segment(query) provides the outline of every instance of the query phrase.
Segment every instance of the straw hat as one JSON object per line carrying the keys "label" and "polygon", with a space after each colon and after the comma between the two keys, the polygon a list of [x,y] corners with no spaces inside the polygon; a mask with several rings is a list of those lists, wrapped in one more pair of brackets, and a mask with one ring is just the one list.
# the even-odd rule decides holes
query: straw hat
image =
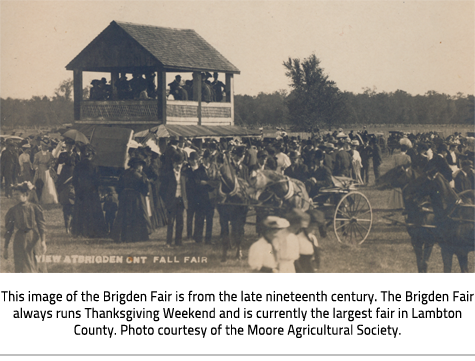
{"label": "straw hat", "polygon": [[269,216],[263,221],[263,225],[268,228],[277,229],[281,229],[286,228],[290,226],[290,223],[286,219],[275,216]]}

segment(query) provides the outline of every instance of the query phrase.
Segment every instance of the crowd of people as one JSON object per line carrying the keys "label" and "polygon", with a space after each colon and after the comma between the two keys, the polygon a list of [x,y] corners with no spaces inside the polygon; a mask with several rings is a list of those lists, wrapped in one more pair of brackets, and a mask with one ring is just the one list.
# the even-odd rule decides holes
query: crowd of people
{"label": "crowd of people", "polygon": [[[65,231],[79,237],[95,238],[110,237],[116,242],[130,242],[147,241],[154,229],[167,226],[166,243],[167,247],[182,246],[184,236],[197,243],[213,245],[213,220],[216,208],[219,215],[221,241],[223,250],[222,261],[226,260],[231,241],[237,247],[236,258],[242,257],[240,243],[243,237],[247,211],[247,205],[227,207],[223,202],[221,169],[226,161],[239,178],[249,181],[260,170],[271,170],[303,182],[312,198],[319,194],[320,188],[333,186],[333,177],[348,177],[361,184],[369,184],[371,162],[375,179],[379,178],[383,157],[377,138],[365,130],[346,134],[340,128],[332,133],[317,132],[306,140],[280,133],[276,137],[203,139],[188,139],[184,137],[170,137],[167,142],[148,139],[146,143],[130,142],[127,165],[114,184],[104,185],[94,164],[95,151],[91,145],[78,144],[69,138],[55,146],[45,138],[31,139],[21,143],[7,141],[1,157],[1,173],[5,183],[5,196],[11,197],[13,191],[28,193],[28,202],[35,204],[60,203],[63,211]],[[317,222],[318,215],[295,210],[284,217],[264,217],[258,220],[257,232],[261,238],[250,248],[249,263],[255,271],[310,272],[318,267]],[[474,188],[474,175],[473,170],[474,148],[473,140],[457,133],[445,139],[435,133],[402,134],[389,161],[395,166],[412,167],[422,172],[434,168],[451,182],[457,193]],[[27,211],[39,227],[43,224],[38,209],[34,207]],[[395,203],[401,201],[397,194],[392,194]],[[18,182],[24,182],[22,188],[13,188]],[[268,256],[269,249],[274,256]]]}
{"label": "crowd of people", "polygon": [[[115,91],[114,93],[113,85],[104,78],[92,80],[89,92],[89,100],[95,101],[116,100],[137,100],[156,99],[157,95],[157,91],[155,83],[156,74],[153,72],[133,72],[132,79],[128,80],[126,73],[121,73],[115,84]],[[224,98],[225,84],[219,80],[219,75],[216,71],[212,76],[209,72],[201,73],[201,100],[205,102],[221,102]],[[176,75],[174,80],[168,84],[169,88],[168,95],[173,97],[174,100],[193,100],[193,79],[189,80],[183,81],[181,75]],[[212,82],[209,78],[213,78]]]}

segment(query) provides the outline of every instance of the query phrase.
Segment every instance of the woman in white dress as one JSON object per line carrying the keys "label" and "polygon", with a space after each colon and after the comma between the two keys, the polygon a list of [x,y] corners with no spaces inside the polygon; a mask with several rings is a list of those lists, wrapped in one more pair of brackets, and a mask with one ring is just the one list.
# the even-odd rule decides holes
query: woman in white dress
{"label": "woman in white dress", "polygon": [[41,204],[54,204],[58,203],[58,199],[56,190],[55,185],[50,173],[50,169],[54,162],[54,158],[52,154],[48,150],[47,144],[42,142],[41,145],[41,151],[35,154],[33,166],[36,172],[33,182],[35,184],[38,179],[41,179],[43,183],[43,188],[41,192],[40,199]]}

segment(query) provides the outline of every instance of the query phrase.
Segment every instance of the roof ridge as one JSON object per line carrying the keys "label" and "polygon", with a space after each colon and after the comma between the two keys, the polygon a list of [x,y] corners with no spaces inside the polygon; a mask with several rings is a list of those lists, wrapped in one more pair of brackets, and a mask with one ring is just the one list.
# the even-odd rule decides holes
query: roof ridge
{"label": "roof ridge", "polygon": [[145,24],[133,23],[132,22],[120,21],[113,20],[110,24],[115,23],[118,25],[123,24],[138,26],[141,26],[146,27],[164,29],[177,30],[181,30],[194,31],[195,33],[197,32],[193,29],[178,28],[161,26]]}

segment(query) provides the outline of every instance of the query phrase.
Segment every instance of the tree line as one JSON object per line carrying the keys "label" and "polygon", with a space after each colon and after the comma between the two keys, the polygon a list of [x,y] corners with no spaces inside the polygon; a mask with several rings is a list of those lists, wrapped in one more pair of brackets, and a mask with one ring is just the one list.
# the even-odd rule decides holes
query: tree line
{"label": "tree line", "polygon": [[[250,127],[282,126],[289,127],[297,131],[308,131],[315,128],[324,128],[349,124],[463,124],[468,125],[473,124],[475,117],[474,105],[475,101],[474,95],[467,95],[460,93],[454,96],[431,91],[423,95],[412,95],[402,90],[391,92],[378,92],[376,88],[366,88],[360,93],[341,91],[333,81],[325,74],[318,58],[313,54],[306,59],[291,58],[283,62],[284,71],[290,82],[290,91],[281,90],[271,93],[260,93],[256,96],[244,95],[235,95],[235,124]],[[35,96],[28,100],[7,98],[1,98],[1,124],[6,127],[17,126],[55,126],[73,122],[73,81],[69,79],[62,82],[56,90],[53,97],[41,97]],[[89,86],[83,89],[83,99],[88,99]]]}
{"label": "tree line", "polygon": [[429,90],[425,95],[412,95],[402,90],[398,90],[394,92],[377,92],[376,88],[364,88],[362,93],[356,94],[352,92],[341,91],[333,81],[325,74],[318,58],[314,54],[303,60],[290,58],[282,63],[290,83],[291,92],[280,91],[269,94],[261,93],[256,96],[240,95],[235,95],[235,121],[238,125],[255,126],[289,126],[298,131],[306,131],[317,127],[322,128],[347,124],[461,124],[468,125],[473,124],[475,117],[474,107],[475,99],[474,95],[467,95],[460,93],[453,96]]}

